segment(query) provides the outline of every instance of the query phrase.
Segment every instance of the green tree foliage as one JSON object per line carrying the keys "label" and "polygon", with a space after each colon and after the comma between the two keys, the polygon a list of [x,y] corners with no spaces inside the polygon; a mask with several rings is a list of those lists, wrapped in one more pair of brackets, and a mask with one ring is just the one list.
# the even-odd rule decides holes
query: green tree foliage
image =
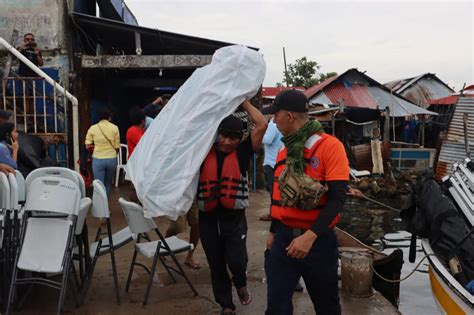
{"label": "green tree foliage", "polygon": [[[319,73],[320,65],[315,61],[308,60],[306,56],[296,60],[294,64],[288,64],[288,72],[286,76],[284,72],[284,77],[283,82],[288,84],[288,86],[301,86],[305,88],[308,88],[321,82],[333,76],[338,74],[335,72],[323,73]],[[278,86],[282,86],[282,83],[278,82],[275,84]]]}
{"label": "green tree foliage", "polygon": [[334,76],[337,76],[337,73],[335,72],[330,72],[326,73],[321,73],[320,76],[319,81],[318,83],[322,82]]}

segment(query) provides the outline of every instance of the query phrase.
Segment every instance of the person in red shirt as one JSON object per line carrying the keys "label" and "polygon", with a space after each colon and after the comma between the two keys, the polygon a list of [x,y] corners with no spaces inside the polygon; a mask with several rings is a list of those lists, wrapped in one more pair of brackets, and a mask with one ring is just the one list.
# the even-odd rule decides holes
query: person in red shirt
{"label": "person in red shirt", "polygon": [[143,135],[145,131],[145,115],[143,111],[137,107],[135,107],[130,110],[130,121],[132,125],[127,131],[126,136],[127,143],[129,155],[128,158],[131,156],[135,148]]}

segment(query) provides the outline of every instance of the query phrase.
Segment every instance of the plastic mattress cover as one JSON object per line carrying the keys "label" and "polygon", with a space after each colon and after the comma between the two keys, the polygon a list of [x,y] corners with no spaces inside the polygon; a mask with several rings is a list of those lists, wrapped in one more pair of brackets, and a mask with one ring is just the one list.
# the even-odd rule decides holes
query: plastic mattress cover
{"label": "plastic mattress cover", "polygon": [[243,101],[252,97],[257,93],[264,80],[266,66],[261,54],[246,47],[234,45],[225,47],[216,51],[210,64],[196,70],[171,99],[149,127],[135,149],[126,166],[127,177],[132,181],[145,212],[146,217],[168,216],[171,220],[176,220],[178,216],[186,214],[189,209],[196,194],[200,167],[215,140],[218,126],[223,119],[234,112]]}

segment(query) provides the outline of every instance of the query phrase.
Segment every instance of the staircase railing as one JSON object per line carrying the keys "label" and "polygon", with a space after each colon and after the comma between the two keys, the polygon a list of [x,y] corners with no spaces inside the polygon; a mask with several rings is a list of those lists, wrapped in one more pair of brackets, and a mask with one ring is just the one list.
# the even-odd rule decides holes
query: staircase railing
{"label": "staircase railing", "polygon": [[[33,127],[34,132],[38,132],[38,116],[41,116],[43,120],[43,130],[45,134],[53,134],[58,132],[57,101],[56,93],[59,92],[66,100],[66,98],[72,103],[72,129],[73,133],[72,137],[73,153],[73,160],[74,162],[79,160],[79,132],[78,101],[76,97],[69,92],[57,82],[35,65],[4,39],[0,36],[0,45],[4,47],[12,54],[37,74],[43,80],[42,86],[43,90],[41,94],[43,98],[43,105],[46,106],[45,83],[46,81],[53,89],[53,113],[48,114],[45,106],[43,113],[37,113],[35,101],[36,97],[36,82],[38,78],[32,81],[33,83],[32,88],[34,93],[31,93],[33,98],[33,113],[34,117],[33,122]],[[25,91],[27,82],[23,79],[22,82],[20,78],[21,86],[24,92],[20,99],[23,98],[23,115],[25,132],[29,132],[28,128],[27,98]],[[54,125],[48,132],[48,115],[54,119]],[[17,107],[15,103],[19,99],[16,96],[12,100],[14,103],[15,125],[17,123],[16,114]],[[67,105],[64,101],[64,123],[67,123]],[[4,101],[4,107],[6,103],[5,90],[3,91]],[[14,83],[17,78],[7,78],[7,80],[13,80]],[[77,171],[79,166],[78,167],[77,163],[73,163]],[[67,132],[67,128],[66,125],[64,131]],[[66,147],[66,152],[68,151]]]}

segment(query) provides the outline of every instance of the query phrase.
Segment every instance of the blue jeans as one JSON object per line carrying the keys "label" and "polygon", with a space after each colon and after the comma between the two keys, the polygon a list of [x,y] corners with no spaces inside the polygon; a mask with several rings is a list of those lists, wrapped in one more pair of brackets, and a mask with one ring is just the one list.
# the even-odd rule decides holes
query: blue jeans
{"label": "blue jeans", "polygon": [[117,164],[117,158],[111,158],[103,159],[92,157],[92,168],[94,180],[95,179],[101,180],[104,185],[106,189],[107,195],[109,197],[115,173]]}
{"label": "blue jeans", "polygon": [[334,230],[318,237],[314,243],[307,256],[303,259],[295,259],[287,256],[286,248],[295,237],[292,229],[280,223],[276,225],[275,236],[271,249],[267,249],[265,253],[265,269],[267,280],[267,306],[266,315],[282,314],[281,315],[293,314],[293,309],[292,298],[295,287],[300,277],[304,279],[306,286],[308,292],[314,305],[315,311],[318,315],[336,315],[341,314],[341,310],[339,298],[337,270],[338,266],[338,255],[337,240]]}

